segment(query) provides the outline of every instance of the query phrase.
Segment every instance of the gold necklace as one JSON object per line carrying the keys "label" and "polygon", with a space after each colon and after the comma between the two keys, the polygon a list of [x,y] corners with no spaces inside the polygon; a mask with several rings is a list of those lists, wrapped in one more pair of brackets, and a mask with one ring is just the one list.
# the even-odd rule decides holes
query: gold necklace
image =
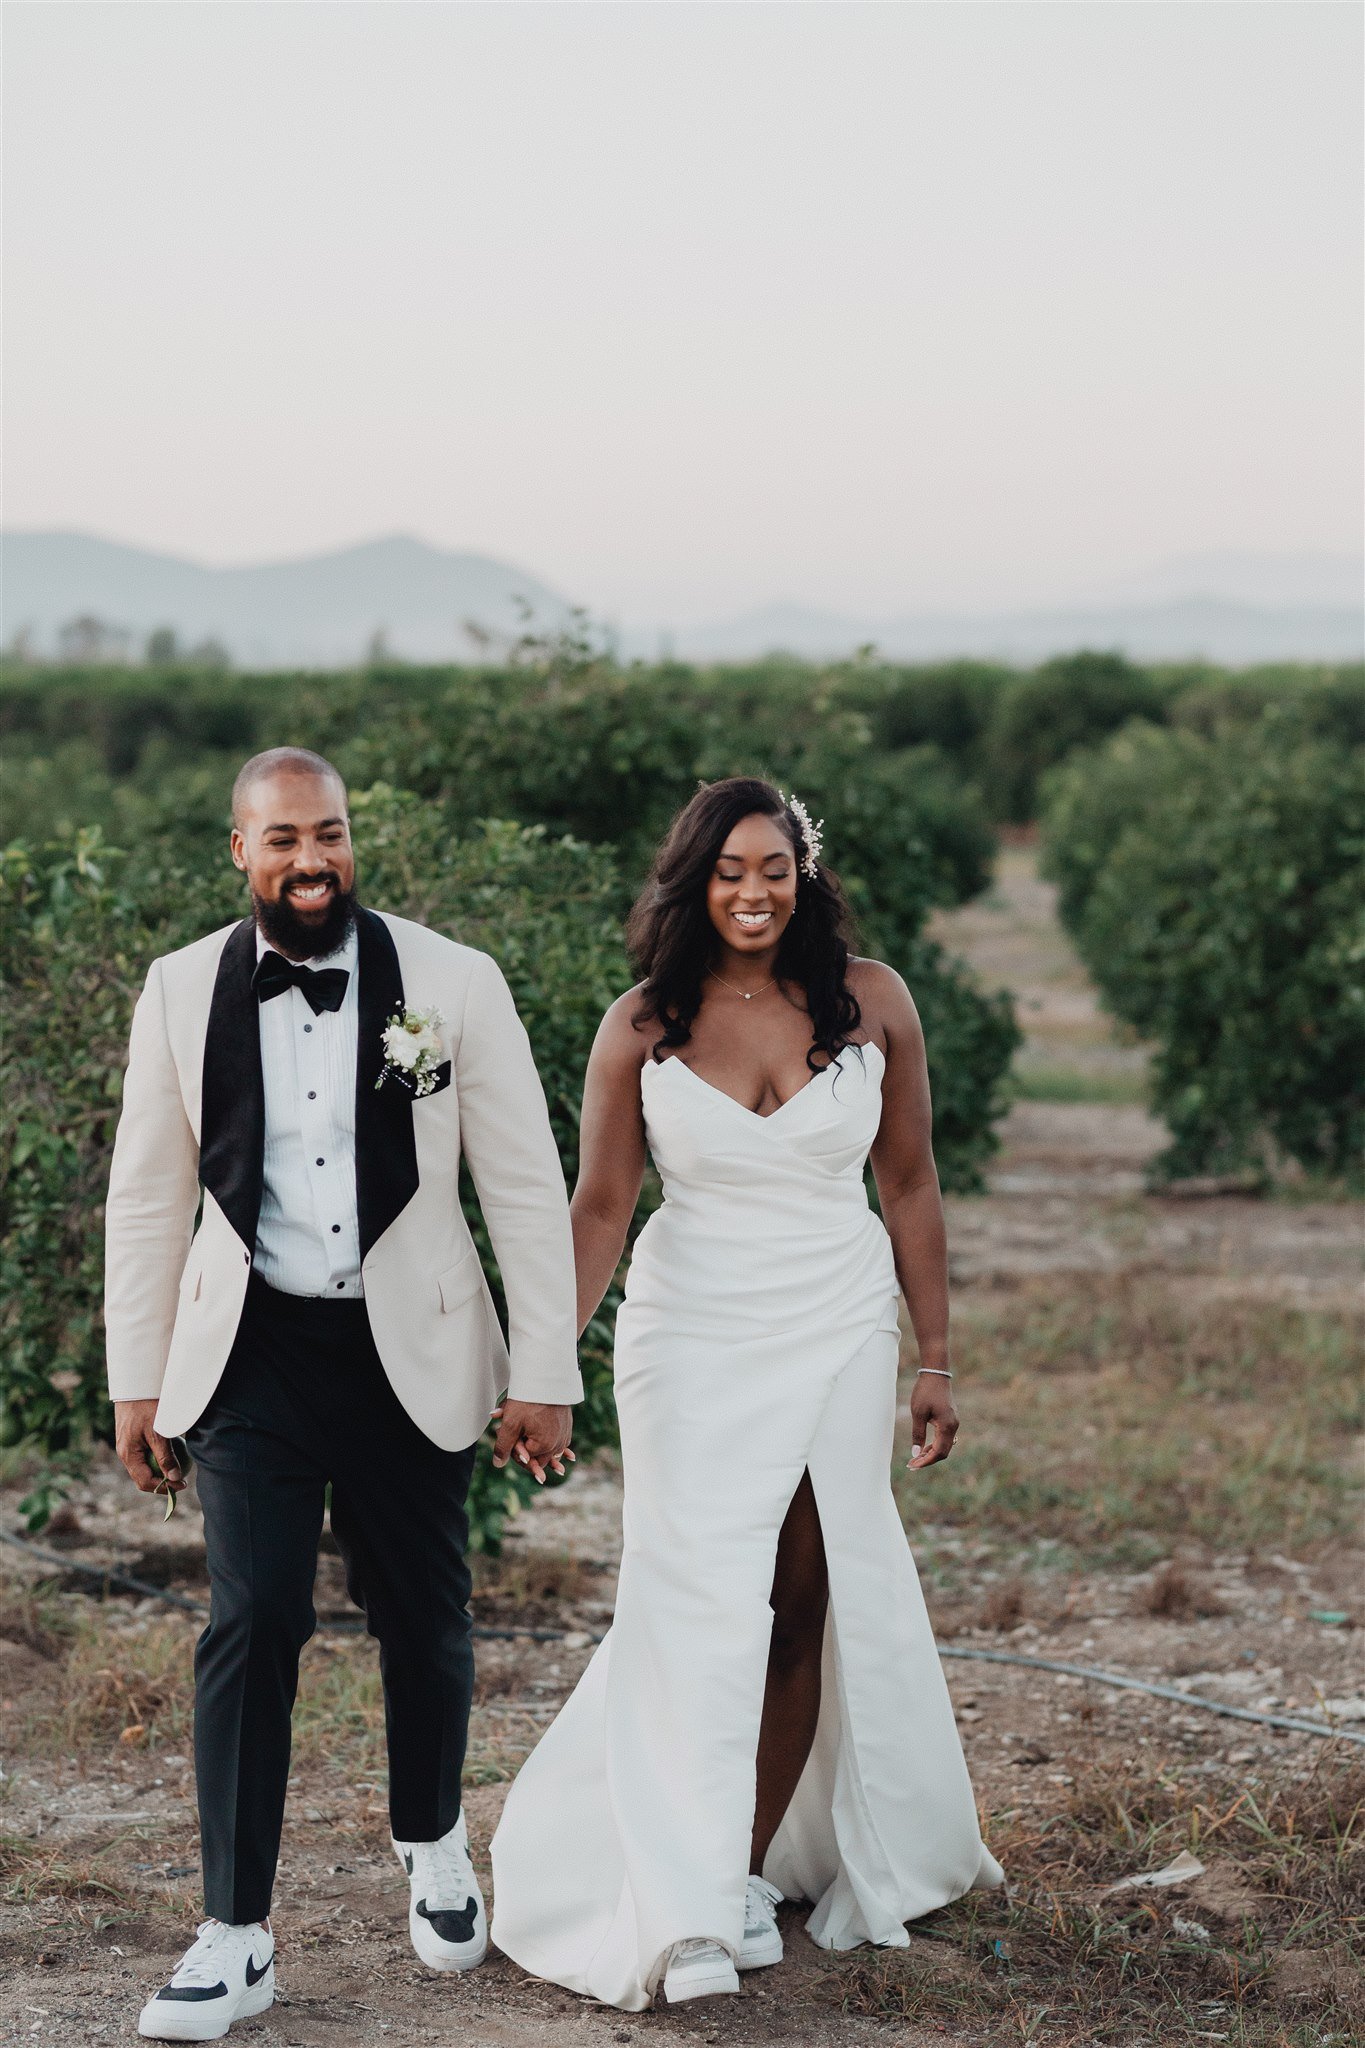
{"label": "gold necklace", "polygon": [[735,993],[741,996],[746,1002],[752,1000],[755,995],[760,995],[776,984],[776,977],[772,978],[758,990],[752,991],[745,991],[737,987],[715,971],[708,968],[707,973]]}

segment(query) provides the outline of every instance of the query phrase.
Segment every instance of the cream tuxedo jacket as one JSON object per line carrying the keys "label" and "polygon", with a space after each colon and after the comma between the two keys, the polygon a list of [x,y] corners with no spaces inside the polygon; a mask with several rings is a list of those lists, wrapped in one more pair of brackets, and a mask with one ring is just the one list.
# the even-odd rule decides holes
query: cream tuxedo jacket
{"label": "cream tuxedo jacket", "polygon": [[[502,1391],[527,1401],[572,1403],[583,1397],[576,1359],[575,1283],[566,1189],[532,1052],[501,971],[489,956],[399,917],[361,909],[358,915],[359,1037],[356,1085],[356,1175],[362,1273],[374,1341],[397,1396],[419,1427],[443,1449],[464,1448],[480,1436]],[[250,1271],[261,1197],[264,1127],[254,922],[249,918],[153,962],[136,1008],[107,1200],[105,1308],[109,1386],[113,1399],[159,1398],[155,1424],[166,1435],[182,1434],[201,1415],[221,1375],[237,1331]],[[390,1077],[378,1090],[384,1025],[403,1004],[442,1011],[445,1053],[436,1091],[418,1099]],[[511,1359],[459,1200],[460,1154],[468,1164],[497,1259],[508,1304]]]}

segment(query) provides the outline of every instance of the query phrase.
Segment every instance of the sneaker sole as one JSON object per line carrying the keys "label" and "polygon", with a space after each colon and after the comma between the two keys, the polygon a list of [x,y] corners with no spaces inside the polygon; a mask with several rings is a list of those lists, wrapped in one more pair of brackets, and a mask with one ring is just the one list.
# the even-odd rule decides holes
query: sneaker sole
{"label": "sneaker sole", "polygon": [[485,1959],[488,1946],[487,1926],[478,1927],[470,1943],[458,1945],[442,1943],[437,1947],[433,1941],[433,1931],[429,1922],[416,1912],[415,1906],[411,1906],[409,1919],[410,1939],[418,1958],[430,1969],[442,1972],[461,1972],[478,1966]]}
{"label": "sneaker sole", "polygon": [[736,1968],[741,1971],[773,1966],[783,1961],[784,1947],[780,1933],[774,1928],[770,1933],[755,1941],[746,1941],[736,1962]]}
{"label": "sneaker sole", "polygon": [[662,1993],[669,2004],[685,2002],[699,1997],[737,1993],[739,1989],[738,1975],[732,1966],[728,1972],[717,1971],[709,1975],[700,1973],[670,1983],[666,1976]]}
{"label": "sneaker sole", "polygon": [[141,2037],[157,2040],[184,2041],[209,2041],[223,2038],[237,2021],[257,2016],[269,2009],[275,2001],[273,1970],[260,1984],[247,1990],[228,2019],[206,2013],[200,2007],[198,2016],[193,2005],[184,2006],[178,2013],[168,2006],[162,2014],[151,2014],[145,2008],[139,2018],[138,2032]]}

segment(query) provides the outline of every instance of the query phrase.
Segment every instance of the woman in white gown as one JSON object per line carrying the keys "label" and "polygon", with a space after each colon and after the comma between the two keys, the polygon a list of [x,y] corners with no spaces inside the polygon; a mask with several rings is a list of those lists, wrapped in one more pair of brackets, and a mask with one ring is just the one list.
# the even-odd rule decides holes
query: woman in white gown
{"label": "woman in white gown", "polygon": [[[898,1279],[921,1353],[912,1402],[914,1472],[948,1456],[957,1427],[948,1367],[946,1252],[922,1033],[905,983],[884,964],[848,957],[845,904],[804,809],[762,781],[737,778],[702,788],[676,821],[631,920],[631,945],[646,978],[606,1013],[588,1066],[573,1214],[581,1328],[596,1309],[619,1262],[650,1149],[665,1197],[637,1240],[616,1325],[615,1376],[625,1485],[623,1553],[613,1627],[513,1786],[493,1843],[494,1941],[527,1971],[629,2011],[647,2006],[661,1980],[670,2001],[738,1989],[737,1971],[780,1960],[779,1898],[813,1901],[807,1932],[825,1948],[906,1943],[905,1923],[1003,1875],[983,1843],[948,1693],[890,1484],[898,1351]],[[885,1223],[869,1208],[862,1175],[870,1152]]]}

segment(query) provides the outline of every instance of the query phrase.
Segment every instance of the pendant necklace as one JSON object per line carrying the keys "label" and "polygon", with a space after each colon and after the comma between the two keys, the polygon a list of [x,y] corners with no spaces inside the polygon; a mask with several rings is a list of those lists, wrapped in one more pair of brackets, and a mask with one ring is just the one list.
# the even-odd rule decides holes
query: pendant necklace
{"label": "pendant necklace", "polygon": [[754,995],[760,995],[776,984],[776,976],[754,991],[745,991],[737,987],[715,971],[708,968],[707,973],[733,992],[739,995],[747,1002],[753,999]]}

